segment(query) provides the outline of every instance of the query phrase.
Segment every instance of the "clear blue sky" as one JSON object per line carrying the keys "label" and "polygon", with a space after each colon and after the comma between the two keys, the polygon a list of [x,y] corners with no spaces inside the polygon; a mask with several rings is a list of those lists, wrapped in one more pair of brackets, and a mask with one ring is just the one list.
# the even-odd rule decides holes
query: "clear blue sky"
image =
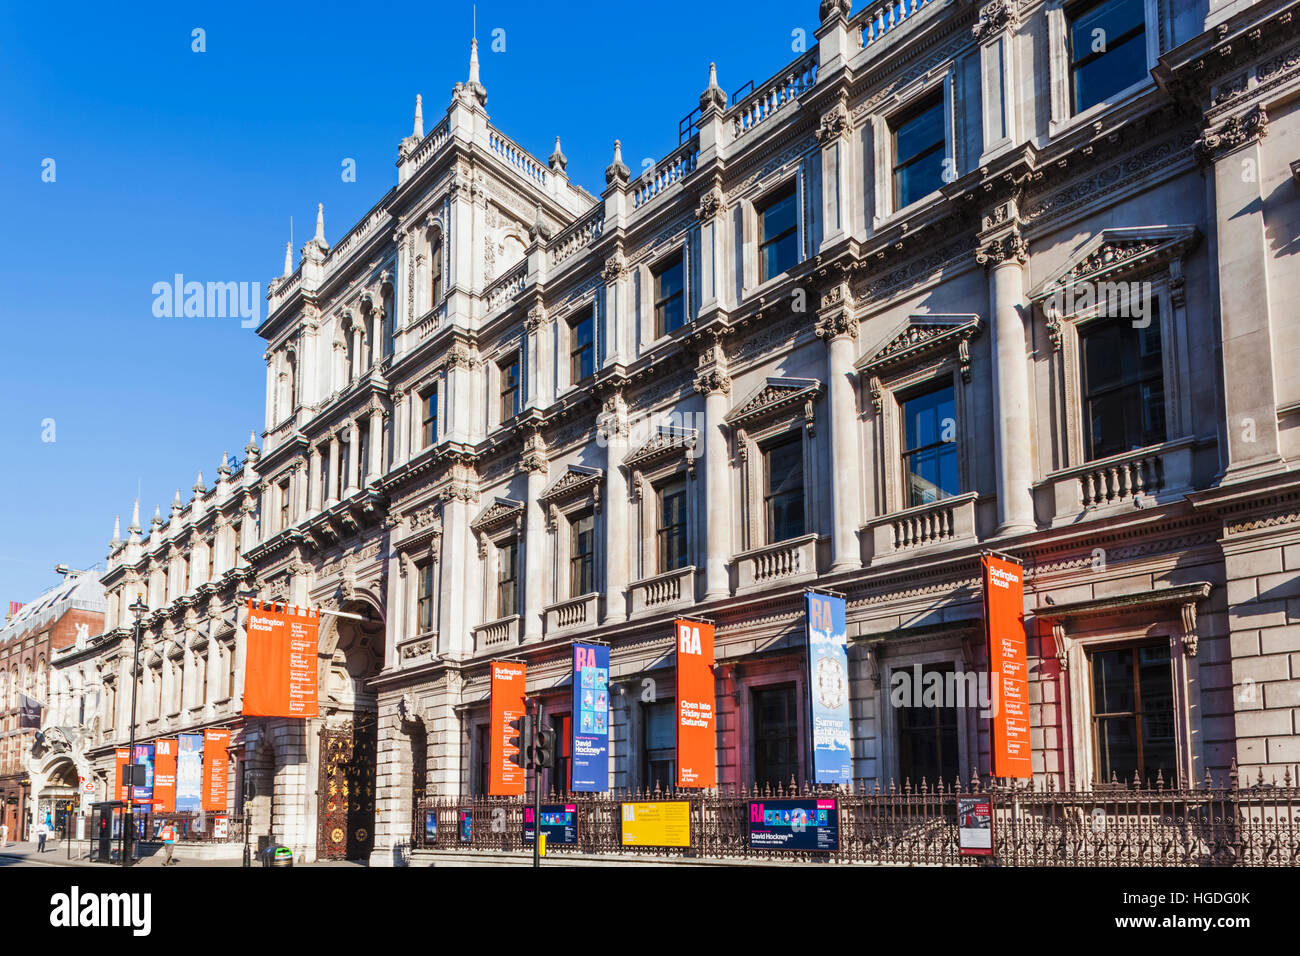
{"label": "clear blue sky", "polygon": [[[179,272],[196,281],[265,282],[281,271],[291,215],[296,253],[313,228],[316,202],[325,203],[326,238],[333,243],[396,182],[396,145],[410,132],[415,94],[423,94],[426,131],[443,116],[453,85],[467,76],[471,3],[431,4],[6,4],[0,15],[0,315],[5,333],[0,388],[0,612],[56,583],[55,564],[86,568],[104,560],[116,513],[125,531],[139,481],[143,524],[180,489],[186,502],[199,469],[211,485],[223,450],[235,453],[264,425],[264,342],[236,319],[155,318],[151,287]],[[678,9],[652,4],[479,2],[477,12],[483,82],[493,123],[543,160],[561,135],[572,180],[598,194],[616,137],[635,176],[644,157],[660,157],[678,145],[678,121],[696,105],[713,60],[725,91],[767,78],[795,56],[792,32],[802,28],[811,47],[818,6],[815,0],[782,3],[721,1]],[[343,159],[356,159],[356,183],[341,181]],[[192,29],[206,30],[206,53],[192,52]],[[55,182],[41,181],[45,159],[54,159]],[[497,28],[504,30],[505,52],[490,49]],[[45,419],[54,419],[54,442],[42,441]]]}

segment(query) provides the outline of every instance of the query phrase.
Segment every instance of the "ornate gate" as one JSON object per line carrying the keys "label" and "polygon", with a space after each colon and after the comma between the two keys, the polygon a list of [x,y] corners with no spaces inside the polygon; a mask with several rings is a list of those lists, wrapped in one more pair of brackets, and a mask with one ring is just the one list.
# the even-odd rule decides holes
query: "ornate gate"
{"label": "ornate gate", "polygon": [[318,856],[330,859],[367,859],[374,845],[376,754],[377,744],[377,721],[375,713],[359,712],[353,714],[350,726],[324,730],[321,735],[318,823]]}

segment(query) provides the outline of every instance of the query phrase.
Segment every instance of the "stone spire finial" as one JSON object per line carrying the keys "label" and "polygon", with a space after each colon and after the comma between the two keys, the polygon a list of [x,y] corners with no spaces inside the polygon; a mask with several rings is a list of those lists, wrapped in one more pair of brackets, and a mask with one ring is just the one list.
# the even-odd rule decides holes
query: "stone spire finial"
{"label": "stone spire finial", "polygon": [[155,514],[151,522],[152,527],[155,531],[162,527],[163,523],[160,506],[156,506],[155,510]]}
{"label": "stone spire finial", "polygon": [[554,151],[549,158],[550,167],[553,171],[562,172],[566,171],[567,167],[567,160],[562,151],[560,138],[557,134],[555,141],[555,146]]}
{"label": "stone spire finial", "polygon": [[325,238],[324,232],[323,203],[318,203],[318,208],[316,220],[316,228],[314,237],[314,241],[323,246],[327,245]]}
{"label": "stone spire finial", "polygon": [[718,88],[716,63],[711,61],[709,69],[709,88]]}
{"label": "stone spire finial", "polygon": [[228,477],[231,473],[231,469],[227,453],[223,452],[222,460],[218,470],[219,479],[221,478]]}
{"label": "stone spire finial", "polygon": [[121,544],[120,527],[120,515],[116,515],[115,518],[114,525],[113,536],[110,542],[110,548],[115,549]]}
{"label": "stone spire finial", "polygon": [[134,502],[131,523],[128,529],[129,534],[138,536],[142,530],[140,523],[139,498],[136,498]]}
{"label": "stone spire finial", "polygon": [[476,38],[472,38],[468,79],[463,88],[476,98],[481,106],[486,106],[487,98],[487,92],[480,80],[479,64]]}
{"label": "stone spire finial", "polygon": [[617,180],[625,184],[630,183],[630,169],[622,162],[621,140],[616,140],[614,146],[614,154],[612,162],[606,171],[606,184],[611,184]]}
{"label": "stone spire finial", "polygon": [[183,510],[183,506],[180,491],[177,489],[170,509],[172,517],[176,516]]}
{"label": "stone spire finial", "polygon": [[710,62],[708,86],[700,97],[700,110],[703,112],[713,109],[724,111],[726,107],[726,95],[718,85],[716,63]]}
{"label": "stone spire finial", "polygon": [[417,94],[415,108],[413,130],[412,135],[421,140],[424,136],[424,128],[422,112],[422,98],[420,94]]}
{"label": "stone spire finial", "polygon": [[255,459],[259,456],[260,452],[255,440],[255,435],[253,431],[250,431],[250,439],[244,450],[246,455],[246,459]]}
{"label": "stone spire finial", "polygon": [[206,487],[201,470],[197,474],[196,482],[192,489],[196,495],[203,495],[206,491]]}
{"label": "stone spire finial", "polygon": [[292,240],[286,242],[286,246],[283,277],[287,278],[291,276],[293,271],[292,260]]}
{"label": "stone spire finial", "polygon": [[549,240],[552,234],[552,229],[546,222],[543,215],[540,201],[536,206],[535,221],[529,228],[529,238],[534,240],[540,237],[543,241]]}

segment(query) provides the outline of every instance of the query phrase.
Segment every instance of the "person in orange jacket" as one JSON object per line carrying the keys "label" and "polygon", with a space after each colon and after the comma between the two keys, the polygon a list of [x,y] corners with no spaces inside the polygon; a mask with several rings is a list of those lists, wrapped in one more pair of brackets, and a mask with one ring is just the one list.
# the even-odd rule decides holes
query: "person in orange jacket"
{"label": "person in orange jacket", "polygon": [[174,845],[176,841],[176,828],[174,823],[170,822],[165,823],[161,830],[160,835],[165,847],[166,857],[163,863],[164,866],[172,864],[176,862],[173,858]]}

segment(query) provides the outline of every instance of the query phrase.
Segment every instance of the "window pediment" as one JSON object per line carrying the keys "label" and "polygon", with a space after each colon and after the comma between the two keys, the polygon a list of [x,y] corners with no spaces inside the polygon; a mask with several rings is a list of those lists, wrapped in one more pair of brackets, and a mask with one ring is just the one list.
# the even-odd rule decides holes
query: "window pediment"
{"label": "window pediment", "polygon": [[970,360],[968,343],[982,328],[979,316],[972,314],[954,314],[950,315],[914,315],[882,341],[884,343],[857,363],[857,370],[868,377],[878,378],[931,358],[937,354],[954,351],[958,353],[963,380],[969,382]]}
{"label": "window pediment", "polygon": [[646,442],[624,458],[624,465],[633,470],[640,471],[683,455],[690,461],[694,459],[698,442],[698,433],[697,429],[660,425]]}
{"label": "window pediment", "polygon": [[594,497],[598,504],[599,498],[598,487],[603,477],[603,470],[587,466],[570,465],[540,496],[541,503],[549,505],[584,497]]}
{"label": "window pediment", "polygon": [[518,526],[523,520],[524,502],[504,497],[496,497],[470,526],[475,533],[491,533],[499,530],[508,525]]}
{"label": "window pediment", "polygon": [[1082,283],[1108,281],[1145,272],[1161,266],[1172,268],[1177,263],[1177,278],[1181,279],[1181,261],[1199,240],[1199,233],[1195,225],[1130,227],[1104,229],[1074,252],[1066,264],[1029,292],[1029,299],[1050,313],[1061,314],[1060,300],[1073,297],[1069,292]]}
{"label": "window pediment", "polygon": [[[788,412],[800,404],[808,406],[821,394],[822,386],[819,380],[806,378],[781,378],[771,377],[735,406],[724,421],[734,428],[748,429],[761,422]],[[811,410],[805,406],[805,415]]]}

